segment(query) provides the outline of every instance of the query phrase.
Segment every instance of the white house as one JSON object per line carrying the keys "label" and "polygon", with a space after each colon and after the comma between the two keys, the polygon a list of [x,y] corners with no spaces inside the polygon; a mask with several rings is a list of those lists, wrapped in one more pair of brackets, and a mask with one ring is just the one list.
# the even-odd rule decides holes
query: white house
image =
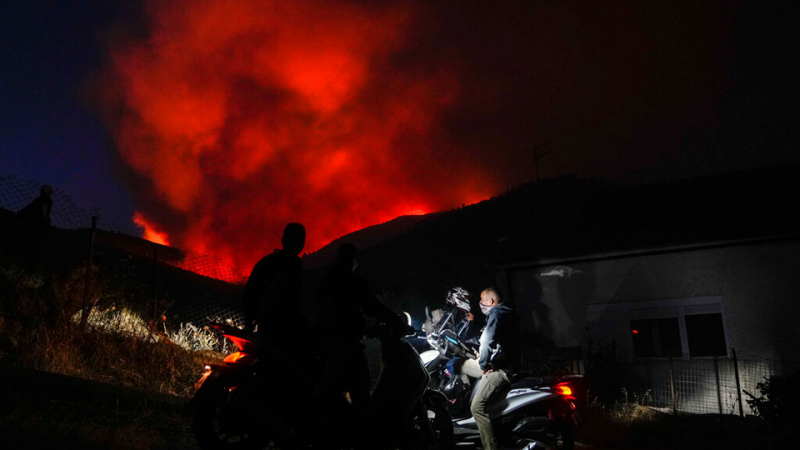
{"label": "white house", "polygon": [[[761,195],[751,190],[746,202],[739,202],[735,192],[709,216],[703,216],[699,207],[697,217],[669,218],[670,230],[704,230],[688,239],[675,239],[687,233],[670,233],[655,224],[650,232],[664,237],[647,237],[649,245],[641,245],[641,236],[631,248],[584,252],[575,246],[568,256],[552,256],[552,246],[540,252],[544,255],[526,260],[500,264],[497,279],[519,312],[523,328],[549,338],[560,348],[581,347],[583,356],[601,354],[618,362],[636,375],[640,389],[651,389],[654,404],[688,412],[739,413],[739,393],[743,390],[756,394],[756,384],[770,374],[787,374],[800,368],[800,228],[797,219],[785,220],[793,208],[786,203],[774,215],[766,204],[751,208],[752,201]],[[661,189],[649,214],[658,211],[658,203],[674,197],[668,189]],[[690,182],[673,186],[676,193],[694,192]],[[615,242],[624,242],[625,224],[621,224]],[[603,249],[604,236],[599,235],[594,250]],[[745,401],[741,402],[743,414],[751,412]],[[649,217],[649,223],[659,224],[659,217]],[[734,185],[735,178],[726,178],[726,183]],[[719,220],[718,230],[709,221]],[[638,226],[636,234],[648,234]],[[698,220],[697,228],[692,227],[692,220]],[[717,234],[727,239],[713,239]],[[766,192],[775,192],[774,185]],[[683,241],[679,246],[671,241]]]}

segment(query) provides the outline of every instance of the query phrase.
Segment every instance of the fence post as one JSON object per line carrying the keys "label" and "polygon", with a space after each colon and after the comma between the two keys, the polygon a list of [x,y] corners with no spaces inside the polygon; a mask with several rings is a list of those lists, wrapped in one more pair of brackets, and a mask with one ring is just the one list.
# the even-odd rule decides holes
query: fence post
{"label": "fence post", "polygon": [[91,225],[88,260],[85,277],[85,282],[82,306],[82,312],[79,327],[82,331],[85,328],[91,307],[88,303],[88,299],[90,282],[90,276],[93,263],[93,254],[95,239],[95,235],[97,224],[97,216],[93,215],[91,219],[92,227]]}
{"label": "fence post", "polygon": [[157,323],[158,318],[157,295],[157,258],[158,244],[153,243],[153,263],[152,286],[152,291],[153,313],[153,324]]}
{"label": "fence post", "polygon": [[673,413],[677,418],[677,410],[675,388],[674,382],[673,367],[673,361],[671,355],[669,358],[669,382],[670,388],[671,406]]}
{"label": "fence post", "polygon": [[724,410],[723,405],[721,389],[719,366],[718,361],[718,357],[715,355],[714,360],[715,378],[716,382],[718,402],[719,412],[722,415]]}
{"label": "fence post", "polygon": [[731,348],[732,356],[733,356],[734,368],[736,382],[737,396],[738,400],[739,412],[740,417],[744,417],[743,408],[742,398],[741,393],[740,378],[738,366],[738,360],[735,348]]}

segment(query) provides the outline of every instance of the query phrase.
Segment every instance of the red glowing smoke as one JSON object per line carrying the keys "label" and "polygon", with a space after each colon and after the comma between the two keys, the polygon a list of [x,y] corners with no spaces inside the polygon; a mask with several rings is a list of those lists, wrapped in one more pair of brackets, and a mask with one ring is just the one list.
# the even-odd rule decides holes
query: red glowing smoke
{"label": "red glowing smoke", "polygon": [[457,72],[446,65],[422,68],[401,58],[416,11],[409,3],[383,7],[380,2],[222,0],[200,1],[148,1],[145,30],[125,39],[112,39],[103,95],[104,112],[122,159],[136,173],[138,213],[136,220],[152,238],[156,229],[174,245],[218,256],[246,273],[257,259],[279,245],[281,230],[288,221],[305,223],[308,233],[306,251],[313,251],[341,235],[406,214],[420,214],[486,198],[501,186],[487,181],[477,163],[459,156],[458,149],[437,138],[446,110],[461,93]]}

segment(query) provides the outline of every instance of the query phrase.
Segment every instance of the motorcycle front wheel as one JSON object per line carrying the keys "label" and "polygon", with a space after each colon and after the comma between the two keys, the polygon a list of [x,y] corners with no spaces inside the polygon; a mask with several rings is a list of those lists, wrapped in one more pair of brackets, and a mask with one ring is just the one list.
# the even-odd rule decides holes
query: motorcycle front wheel
{"label": "motorcycle front wheel", "polygon": [[262,450],[270,444],[270,439],[263,426],[257,426],[257,415],[238,406],[236,389],[231,389],[219,386],[214,392],[208,392],[200,398],[195,399],[193,411],[193,432],[202,450]]}

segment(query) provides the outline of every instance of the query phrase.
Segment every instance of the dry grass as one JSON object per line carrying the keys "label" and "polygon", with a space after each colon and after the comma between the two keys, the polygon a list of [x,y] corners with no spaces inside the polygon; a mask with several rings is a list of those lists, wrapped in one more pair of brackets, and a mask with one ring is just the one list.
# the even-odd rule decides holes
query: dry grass
{"label": "dry grass", "polygon": [[[168,342],[179,346],[187,351],[229,353],[234,350],[232,343],[207,327],[199,328],[190,323],[167,326],[166,317],[162,316],[162,321],[157,324],[145,320],[137,313],[127,308],[118,308],[113,305],[102,310],[93,309],[87,319],[87,324],[96,331],[133,337],[144,342]],[[80,313],[76,313],[72,318],[72,322],[76,324],[80,323]]]}
{"label": "dry grass", "polygon": [[145,320],[122,299],[113,297],[115,290],[102,290],[103,279],[98,278],[89,297],[94,306],[83,329],[79,326],[84,289],[85,266],[70,271],[67,276],[57,277],[46,271],[23,272],[16,264],[0,264],[0,363],[14,365],[105,382],[159,393],[185,396],[193,394],[193,386],[207,363],[219,362],[232,348],[232,344],[215,331],[185,323],[170,323],[165,319],[155,322]]}
{"label": "dry grass", "polygon": [[581,434],[580,439],[591,444],[602,447],[613,445],[627,440],[631,435],[633,430],[658,420],[662,414],[647,406],[651,400],[647,392],[642,395],[630,396],[627,390],[623,389],[619,400],[610,406],[605,405],[596,398],[589,403],[587,410],[584,414],[584,424]]}
{"label": "dry grass", "polygon": [[578,440],[595,448],[604,449],[608,448],[646,450],[664,450],[681,449],[685,450],[773,448],[791,448],[796,442],[796,434],[793,430],[777,429],[768,422],[754,417],[741,418],[735,415],[719,415],[709,414],[697,415],[685,413],[674,414],[662,412],[649,406],[652,400],[647,393],[639,396],[631,396],[623,389],[619,401],[608,407],[597,401],[591,402],[584,415],[585,423]]}
{"label": "dry grass", "polygon": [[193,385],[205,364],[220,360],[231,347],[207,329],[199,329],[189,324],[181,324],[171,332],[162,321],[160,328],[152,326],[128,309],[111,307],[104,310],[94,311],[88,319],[86,330],[81,331],[78,325],[81,314],[76,314],[71,321],[54,326],[47,326],[38,320],[28,324],[4,318],[1,359],[25,367],[121,385],[153,392],[189,397],[193,392]]}
{"label": "dry grass", "polygon": [[[87,325],[95,331],[110,334],[116,334],[131,337],[146,342],[159,342],[159,334],[153,330],[151,326],[137,314],[127,308],[118,308],[114,305],[102,310],[92,309],[87,319]],[[70,320],[75,324],[79,324],[81,317],[81,312],[77,312]]]}
{"label": "dry grass", "polygon": [[196,327],[190,323],[181,323],[175,330],[168,330],[166,324],[163,325],[165,336],[173,343],[189,351],[202,352],[214,352],[228,354],[234,351],[234,345],[228,340],[223,338],[217,333],[213,332],[207,327],[200,328]]}

